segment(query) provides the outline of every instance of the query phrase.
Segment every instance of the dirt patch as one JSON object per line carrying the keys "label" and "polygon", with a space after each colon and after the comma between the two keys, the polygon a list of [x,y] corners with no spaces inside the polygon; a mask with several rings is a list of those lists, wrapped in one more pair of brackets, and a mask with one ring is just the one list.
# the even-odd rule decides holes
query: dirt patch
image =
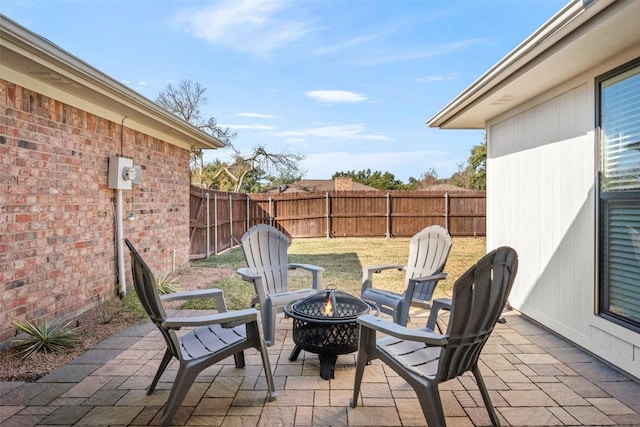
{"label": "dirt patch", "polygon": [[[24,362],[22,361],[19,349],[14,346],[5,346],[0,349],[0,381],[35,381],[45,375],[77,357],[98,343],[127,327],[144,320],[133,313],[123,309],[120,300],[116,298],[108,304],[88,310],[72,320],[72,325],[78,326],[82,340],[78,346],[63,352],[53,353],[40,353]],[[184,290],[204,289],[210,287],[211,283],[220,278],[234,275],[235,271],[231,269],[194,267],[181,270],[175,275]]]}

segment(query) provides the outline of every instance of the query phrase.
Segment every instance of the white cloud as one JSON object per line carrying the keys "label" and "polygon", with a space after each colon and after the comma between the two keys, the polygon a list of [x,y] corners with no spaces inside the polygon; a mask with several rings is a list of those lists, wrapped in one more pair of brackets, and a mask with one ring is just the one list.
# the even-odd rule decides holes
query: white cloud
{"label": "white cloud", "polygon": [[424,83],[439,82],[453,80],[457,79],[457,75],[455,74],[449,74],[447,75],[431,75],[423,77],[418,77],[414,79],[415,82],[420,83]]}
{"label": "white cloud", "polygon": [[353,92],[349,91],[337,90],[313,90],[313,91],[304,92],[308,97],[316,100],[321,102],[330,103],[345,103],[360,102],[365,101],[368,99],[366,95]]}
{"label": "white cloud", "polygon": [[258,54],[266,54],[303,37],[313,29],[301,19],[282,19],[278,16],[287,9],[292,2],[284,0],[275,1],[271,0],[228,0],[217,2],[212,6],[196,10],[192,9],[184,12],[175,18],[176,24],[188,33],[197,38],[237,50]]}
{"label": "white cloud", "polygon": [[274,126],[257,124],[218,124],[219,127],[224,128],[234,129],[257,130],[273,130],[277,129]]}
{"label": "white cloud", "polygon": [[405,51],[400,51],[396,49],[389,53],[381,52],[380,50],[376,51],[374,55],[359,58],[355,57],[349,62],[359,65],[372,65],[399,62],[430,58],[455,53],[475,45],[488,42],[484,39],[468,39],[455,42],[438,44],[422,49],[417,49]]}
{"label": "white cloud", "polygon": [[257,118],[270,119],[277,119],[280,117],[271,115],[259,113],[244,112],[242,113],[237,113],[236,116],[241,117]]}
{"label": "white cloud", "polygon": [[289,138],[298,138],[311,137],[335,139],[366,140],[391,141],[394,139],[381,134],[364,133],[364,124],[347,124],[345,125],[330,125],[299,130],[294,130],[282,132],[276,135]]}
{"label": "white cloud", "polygon": [[147,82],[145,81],[139,81],[139,82],[135,84],[128,80],[122,80],[122,83],[128,87],[135,90],[140,92],[144,90],[146,88]]}
{"label": "white cloud", "polygon": [[314,55],[323,55],[334,54],[345,50],[349,50],[369,43],[375,40],[380,36],[377,35],[375,36],[362,36],[356,37],[336,43],[329,45],[325,45],[318,47],[314,50]]}

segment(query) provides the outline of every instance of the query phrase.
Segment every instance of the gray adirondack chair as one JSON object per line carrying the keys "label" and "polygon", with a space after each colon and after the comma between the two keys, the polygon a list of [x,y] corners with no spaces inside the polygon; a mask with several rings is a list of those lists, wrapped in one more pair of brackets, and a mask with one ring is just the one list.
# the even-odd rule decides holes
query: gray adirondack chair
{"label": "gray adirondack chair", "polygon": [[[273,345],[275,341],[276,318],[278,310],[290,303],[314,294],[320,290],[322,285],[322,274],[324,268],[309,264],[289,263],[287,253],[289,242],[288,237],[276,228],[267,224],[260,224],[250,227],[240,240],[247,266],[236,270],[242,279],[253,283],[257,296],[250,302],[253,308],[259,303],[264,337],[267,346]],[[311,288],[288,290],[288,272],[295,269],[302,269],[311,273]]]}
{"label": "gray adirondack chair", "polygon": [[[430,309],[432,296],[439,280],[445,279],[448,275],[443,272],[452,244],[451,237],[446,229],[438,225],[433,225],[423,229],[412,237],[409,244],[409,252],[407,265],[399,265],[393,264],[362,267],[363,275],[361,293],[361,298],[376,303],[381,312],[391,315],[395,323],[405,326],[408,320],[411,305]],[[402,294],[393,292],[379,287],[374,287],[374,274],[391,269],[397,269],[405,272],[405,289]]]}
{"label": "gray adirondack chair", "polygon": [[[502,247],[487,254],[456,281],[453,291],[452,309],[446,333],[442,335],[434,332],[432,328],[410,329],[371,315],[363,316],[357,319],[361,327],[353,394],[350,404],[356,408],[365,366],[373,360],[378,358],[406,380],[415,390],[428,425],[432,427],[445,426],[445,420],[438,388],[439,384],[470,371],[474,374],[483,399],[493,425],[499,425],[499,420],[478,367],[478,360],[481,352],[504,308],[517,272],[518,261],[516,251],[508,247]],[[387,334],[387,336],[376,341],[376,331]]]}
{"label": "gray adirondack chair", "polygon": [[[196,378],[202,370],[230,356],[234,356],[236,367],[241,368],[245,365],[243,350],[254,347],[260,352],[268,388],[267,393],[267,400],[271,401],[275,399],[275,391],[271,368],[266,347],[260,335],[257,319],[257,311],[253,309],[227,311],[223,293],[218,289],[212,289],[178,292],[160,296],[158,292],[154,275],[129,239],[124,240],[131,253],[132,263],[133,283],[140,302],[152,321],[159,329],[167,346],[165,353],[147,393],[151,394],[172,358],[179,360],[179,368],[161,418],[160,424],[167,427],[170,423]],[[212,296],[216,301],[219,313],[203,316],[169,317],[163,306],[163,302]],[[176,331],[182,328],[194,328],[179,336]]]}

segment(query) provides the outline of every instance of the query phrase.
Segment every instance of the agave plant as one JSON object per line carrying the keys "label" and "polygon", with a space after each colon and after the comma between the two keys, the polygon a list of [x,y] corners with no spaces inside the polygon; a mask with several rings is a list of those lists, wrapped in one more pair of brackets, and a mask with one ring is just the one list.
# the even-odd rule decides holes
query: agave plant
{"label": "agave plant", "polygon": [[79,329],[75,327],[70,327],[71,321],[64,324],[57,318],[48,323],[42,320],[39,324],[28,321],[13,320],[12,325],[20,332],[27,334],[27,338],[15,338],[11,340],[20,346],[24,346],[22,360],[29,359],[39,352],[58,352],[78,345],[81,341],[79,334]]}
{"label": "agave plant", "polygon": [[178,292],[182,290],[181,285],[177,279],[169,274],[164,274],[156,277],[156,285],[160,294],[163,295],[175,292]]}

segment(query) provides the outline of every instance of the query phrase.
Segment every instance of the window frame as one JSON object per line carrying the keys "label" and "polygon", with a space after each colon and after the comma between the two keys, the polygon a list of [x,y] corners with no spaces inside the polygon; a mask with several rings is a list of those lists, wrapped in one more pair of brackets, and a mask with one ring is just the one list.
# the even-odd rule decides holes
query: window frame
{"label": "window frame", "polygon": [[614,323],[636,332],[640,332],[640,322],[612,312],[609,308],[609,284],[606,280],[609,271],[605,258],[606,251],[604,247],[607,237],[605,233],[605,219],[606,205],[610,202],[625,200],[640,200],[640,190],[622,191],[602,191],[603,156],[604,142],[602,136],[602,85],[609,80],[637,68],[640,73],[640,57],[639,57],[601,75],[595,78],[595,106],[596,112],[595,117],[596,123],[598,147],[597,202],[598,209],[597,214],[597,231],[598,265],[596,314]]}

